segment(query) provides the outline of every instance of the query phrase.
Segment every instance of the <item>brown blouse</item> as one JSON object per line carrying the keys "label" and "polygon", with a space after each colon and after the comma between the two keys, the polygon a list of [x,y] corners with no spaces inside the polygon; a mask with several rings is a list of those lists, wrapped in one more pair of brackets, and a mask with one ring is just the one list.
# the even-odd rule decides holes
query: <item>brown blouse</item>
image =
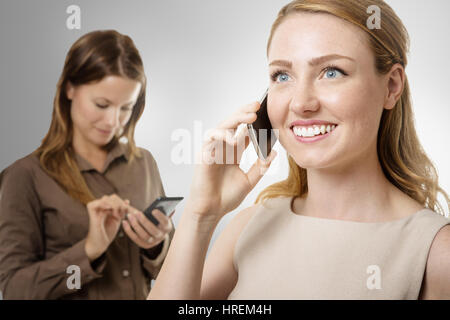
{"label": "brown blouse", "polygon": [[[84,249],[85,239],[88,231],[89,219],[86,206],[70,197],[42,168],[37,157],[31,154],[18,160],[0,173],[0,289],[4,299],[145,299],[149,292],[151,279],[155,279],[160,269],[173,235],[174,230],[167,236],[165,241],[156,247],[145,250],[138,247],[121,228],[103,256],[90,263]],[[150,152],[141,148],[142,157],[129,162],[128,145],[119,142],[108,154],[104,169],[100,173],[87,161],[77,154],[76,160],[89,188],[96,198],[114,193],[123,199],[129,199],[132,206],[143,211],[158,197],[164,195],[164,191],[157,165]],[[79,267],[80,275],[80,289],[73,288],[74,278],[73,266]]]}

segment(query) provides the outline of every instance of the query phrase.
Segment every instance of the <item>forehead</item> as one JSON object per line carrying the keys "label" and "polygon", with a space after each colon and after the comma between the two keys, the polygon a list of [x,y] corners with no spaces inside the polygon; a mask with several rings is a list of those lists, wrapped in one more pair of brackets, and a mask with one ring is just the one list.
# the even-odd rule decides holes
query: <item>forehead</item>
{"label": "forehead", "polygon": [[323,13],[308,13],[302,12],[291,14],[278,26],[273,35],[268,54],[269,60],[276,59],[287,59],[294,55],[300,59],[307,59],[318,56],[332,53],[344,55],[359,59],[367,59],[372,55],[368,44],[367,35],[358,27],[349,22],[329,14]]}
{"label": "forehead", "polygon": [[113,101],[117,100],[118,101],[125,99],[135,99],[138,95],[140,91],[141,87],[141,83],[137,81],[126,78],[113,75],[110,75],[105,77],[101,80],[97,82],[89,84],[83,86],[90,94],[96,97],[104,97]]}
{"label": "forehead", "polygon": [[135,89],[140,87],[140,82],[123,77],[114,75],[108,75],[99,81],[89,85],[92,89],[99,90],[104,90],[108,91],[112,89],[123,91],[134,91]]}

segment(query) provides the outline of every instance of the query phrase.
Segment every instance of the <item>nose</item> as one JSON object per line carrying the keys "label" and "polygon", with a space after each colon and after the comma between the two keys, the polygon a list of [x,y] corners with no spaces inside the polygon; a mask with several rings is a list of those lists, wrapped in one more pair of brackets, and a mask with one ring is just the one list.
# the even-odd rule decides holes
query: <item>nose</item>
{"label": "nose", "polygon": [[116,107],[109,107],[105,115],[105,121],[108,126],[108,129],[113,129],[117,127],[119,123],[120,109]]}
{"label": "nose", "polygon": [[291,99],[289,105],[289,109],[294,112],[298,114],[304,114],[316,112],[320,108],[320,104],[315,92],[314,86],[306,81],[299,81],[293,89],[293,91],[291,95]]}

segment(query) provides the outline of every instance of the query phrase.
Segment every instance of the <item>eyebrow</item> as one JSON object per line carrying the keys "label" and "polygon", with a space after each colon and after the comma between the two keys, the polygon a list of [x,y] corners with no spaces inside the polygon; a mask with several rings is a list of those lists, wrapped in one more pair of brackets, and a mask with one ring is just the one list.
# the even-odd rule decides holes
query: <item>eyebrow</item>
{"label": "eyebrow", "polygon": [[[331,55],[327,55],[318,57],[312,59],[307,63],[311,66],[315,66],[323,63],[330,60],[342,59],[346,59],[350,60],[354,62],[355,60],[352,58],[345,56],[337,54],[329,54]],[[269,65],[269,66],[276,65],[288,68],[292,68],[292,62],[285,60],[273,60]]]}
{"label": "eyebrow", "polygon": [[[102,99],[106,101],[107,103],[112,104],[112,103],[113,102],[108,99],[104,97],[98,97],[98,99]],[[124,106],[127,106],[132,104],[134,102],[132,101],[125,103]]]}

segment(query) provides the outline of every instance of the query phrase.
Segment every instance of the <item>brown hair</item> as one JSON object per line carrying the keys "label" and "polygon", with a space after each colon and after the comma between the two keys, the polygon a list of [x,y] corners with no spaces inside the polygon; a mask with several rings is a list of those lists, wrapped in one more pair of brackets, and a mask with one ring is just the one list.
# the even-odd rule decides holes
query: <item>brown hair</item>
{"label": "brown hair", "polygon": [[[392,110],[383,110],[377,140],[377,151],[379,160],[385,175],[390,182],[406,194],[431,210],[444,214],[444,210],[437,199],[438,191],[443,195],[449,208],[449,199],[447,193],[438,185],[438,177],[435,167],[425,153],[418,139],[415,128],[408,80],[406,77],[404,89],[400,98]],[[327,13],[350,22],[366,32],[371,50],[374,54],[376,70],[379,74],[384,75],[388,73],[394,64],[399,63],[405,68],[407,64],[407,54],[409,50],[409,36],[405,27],[400,19],[388,4],[381,0],[295,0],[283,7],[279,13],[272,27],[267,47],[268,52],[275,31],[287,16],[298,12]],[[257,196],[256,204],[266,199],[281,196],[304,196],[308,190],[306,169],[298,166],[288,154],[289,172],[287,179],[269,186]],[[370,5],[376,5],[382,10],[381,29],[370,29],[365,25],[369,16],[367,10]]]}
{"label": "brown hair", "polygon": [[145,104],[145,96],[146,80],[142,60],[131,38],[114,30],[102,30],[88,33],[79,38],[71,47],[66,57],[64,67],[58,82],[54,102],[52,119],[48,133],[42,141],[41,146],[33,152],[39,157],[40,163],[44,170],[63,187],[70,196],[85,204],[95,199],[88,187],[80,171],[74,156],[74,151],[72,147],[73,129],[70,113],[71,103],[67,96],[66,91],[68,81],[75,86],[100,82],[105,76],[116,75],[141,82],[142,87],[130,118],[121,133],[114,136],[112,140],[102,148],[107,151],[115,147],[121,137],[126,137],[128,141],[128,149],[130,161],[135,157],[142,157],[134,141],[134,132],[136,124],[143,112]]}

